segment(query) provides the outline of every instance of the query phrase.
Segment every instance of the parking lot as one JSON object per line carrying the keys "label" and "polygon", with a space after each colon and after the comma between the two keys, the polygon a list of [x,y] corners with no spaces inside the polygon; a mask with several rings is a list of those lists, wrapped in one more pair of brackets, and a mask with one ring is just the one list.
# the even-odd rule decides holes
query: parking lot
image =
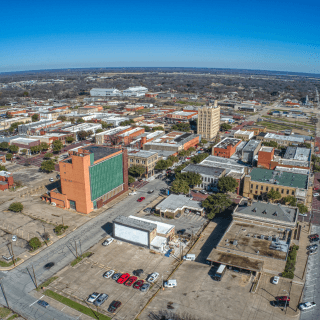
{"label": "parking lot", "polygon": [[[59,278],[51,284],[48,288],[84,304],[87,305],[86,301],[89,295],[94,292],[109,294],[108,300],[99,308],[100,311],[110,315],[107,310],[112,301],[117,300],[122,302],[122,306],[118,310],[116,314],[116,319],[134,319],[150,298],[161,286],[162,278],[163,273],[164,280],[178,262],[174,257],[166,257],[161,254],[152,253],[149,249],[142,248],[125,242],[115,240],[108,246],[102,246],[101,242],[96,245],[90,250],[94,254],[89,258],[85,259],[74,267],[68,266],[57,274]],[[118,284],[115,280],[102,278],[105,271],[112,270],[116,272],[133,274],[133,270],[143,269],[143,273],[139,279],[145,280],[153,272],[159,272],[159,277],[150,290],[146,293],[132,287],[128,287],[122,284]]]}

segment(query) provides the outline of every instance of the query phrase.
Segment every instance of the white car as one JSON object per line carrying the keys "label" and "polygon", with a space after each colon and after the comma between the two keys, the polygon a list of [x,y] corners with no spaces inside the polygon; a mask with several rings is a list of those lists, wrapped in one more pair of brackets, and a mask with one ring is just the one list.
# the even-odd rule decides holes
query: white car
{"label": "white car", "polygon": [[113,242],[115,240],[113,238],[109,238],[105,240],[102,244],[103,246],[107,246]]}
{"label": "white car", "polygon": [[299,216],[306,217],[307,217],[307,214],[305,213],[299,213]]}
{"label": "white car", "polygon": [[314,307],[316,307],[316,303],[312,302],[304,302],[306,303],[302,303],[299,305],[299,309],[303,311],[311,309]]}
{"label": "white car", "polygon": [[99,297],[99,293],[95,292],[93,293],[88,297],[87,301],[91,303],[92,303]]}
{"label": "white car", "polygon": [[155,272],[153,273],[148,277],[147,281],[151,283],[155,282],[159,276],[159,273]]}
{"label": "white car", "polygon": [[104,278],[108,278],[107,279],[112,277],[115,271],[114,270],[110,270],[106,272],[105,272],[103,276]]}
{"label": "white car", "polygon": [[315,193],[314,192],[313,197],[317,197],[320,196],[320,194],[319,193]]}
{"label": "white car", "polygon": [[137,192],[134,191],[134,192],[129,193],[130,196],[135,195],[137,195]]}
{"label": "white car", "polygon": [[49,179],[50,182],[54,182],[54,179],[52,178]]}
{"label": "white car", "polygon": [[272,283],[276,285],[277,284],[279,283],[280,277],[278,276],[274,276],[272,282]]}
{"label": "white car", "polygon": [[13,241],[17,241],[17,236],[15,235],[12,236],[12,241],[15,242]]}

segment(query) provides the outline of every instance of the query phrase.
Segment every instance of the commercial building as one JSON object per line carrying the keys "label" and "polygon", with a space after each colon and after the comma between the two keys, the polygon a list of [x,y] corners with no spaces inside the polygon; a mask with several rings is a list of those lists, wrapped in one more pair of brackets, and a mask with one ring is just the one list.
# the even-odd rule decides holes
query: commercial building
{"label": "commercial building", "polygon": [[238,163],[237,160],[227,158],[223,158],[210,155],[212,156],[209,156],[200,163],[200,165],[208,166],[226,169],[226,173],[232,172],[236,172],[242,174],[247,173],[248,167],[244,165]]}
{"label": "commercial building", "polygon": [[128,190],[128,165],[127,150],[116,149],[100,146],[79,147],[76,151],[69,151],[70,157],[60,162],[59,165],[60,170],[61,190],[57,189],[51,191],[50,195],[51,199],[57,206],[68,209],[74,209],[81,213],[90,213],[94,208],[99,208]]}
{"label": "commercial building", "polygon": [[1,129],[3,130],[7,129],[13,124],[18,122],[25,123],[30,122],[32,121],[31,117],[13,117],[15,118],[10,118],[1,120],[0,125]]}
{"label": "commercial building", "polygon": [[252,164],[255,156],[258,153],[261,146],[261,141],[257,140],[249,140],[242,150],[242,156],[241,160],[246,163]]}
{"label": "commercial building", "polygon": [[205,213],[204,208],[202,207],[200,202],[192,200],[192,199],[183,195],[178,195],[172,194],[163,200],[163,201],[156,205],[156,211],[161,217],[168,218],[179,218],[187,210],[199,215],[204,215]]}
{"label": "commercial building", "polygon": [[283,146],[287,146],[293,144],[301,144],[305,142],[305,140],[302,135],[301,137],[292,135],[280,135],[272,133],[267,133],[261,132],[260,134],[256,136],[256,139],[261,140],[264,142],[268,142],[273,141],[277,142],[279,145]]}
{"label": "commercial building", "polygon": [[129,120],[129,118],[127,117],[112,116],[110,117],[102,118],[101,121],[103,121],[107,123],[112,124],[114,126],[119,126],[121,122],[123,122]]}
{"label": "commercial building", "polygon": [[151,142],[148,142],[143,145],[143,150],[154,150],[173,151],[177,153],[183,150],[186,150],[196,145],[200,142],[200,135],[196,134],[180,132],[176,131],[172,131],[156,139]]}
{"label": "commercial building", "polygon": [[280,155],[275,155],[275,149],[271,147],[266,147],[264,146],[259,149],[258,155],[258,161],[257,166],[261,168],[273,169],[278,166],[286,167],[291,168],[310,169],[311,165],[311,149],[295,147],[288,146],[285,153],[282,158]]}
{"label": "commercial building", "polygon": [[167,224],[161,222],[148,220],[143,218],[132,216],[127,217],[121,215],[113,220],[113,237],[120,240],[151,249],[163,252],[165,247],[168,243],[173,237],[175,232],[175,226]]}
{"label": "commercial building", "polygon": [[101,132],[96,134],[95,136],[96,144],[100,145],[105,144],[111,145],[115,145],[118,143],[119,137],[118,139],[118,134],[124,133],[132,128],[131,126],[121,126]]}
{"label": "commercial building", "polygon": [[3,191],[8,189],[13,186],[14,182],[13,178],[11,173],[6,171],[0,171],[0,190],[2,190]]}
{"label": "commercial building", "polygon": [[108,89],[100,88],[94,88],[90,90],[90,96],[94,96],[92,97],[99,96],[120,96],[123,94],[118,89],[112,88]]}
{"label": "commercial building", "polygon": [[217,101],[215,101],[214,106],[207,106],[199,107],[198,110],[198,126],[197,130],[198,134],[200,134],[203,139],[211,140],[216,137],[219,131],[220,127],[220,108],[217,104]]}
{"label": "commercial building", "polygon": [[78,138],[78,133],[82,131],[88,132],[92,132],[92,134],[96,134],[95,133],[98,129],[102,129],[102,125],[99,123],[83,123],[79,124],[73,125],[68,125],[60,129],[60,132],[65,133],[71,133],[73,134],[75,139],[77,140]]}
{"label": "commercial building", "polygon": [[128,145],[137,137],[144,133],[145,133],[145,128],[139,127],[134,127],[136,128],[132,128],[122,133],[118,134],[119,143],[127,146]]}
{"label": "commercial building", "polygon": [[144,106],[138,105],[127,105],[125,108],[126,111],[130,111],[135,112],[141,110],[145,109],[144,108]]}
{"label": "commercial building", "polygon": [[155,151],[138,150],[134,150],[128,149],[128,164],[129,168],[133,166],[140,166],[145,167],[145,173],[142,175],[147,178],[153,176],[154,172],[154,168],[158,160],[158,153]]}
{"label": "commercial building", "polygon": [[190,112],[180,111],[176,111],[172,113],[168,113],[166,116],[167,121],[168,119],[168,123],[185,122],[187,122],[196,118],[197,118],[198,114],[198,112]]}
{"label": "commercial building", "polygon": [[103,107],[99,105],[95,106],[91,106],[92,105],[88,106],[80,107],[77,109],[79,115],[80,114],[86,114],[99,112],[103,111]]}
{"label": "commercial building", "polygon": [[[161,130],[157,131],[146,132],[137,137],[130,143],[130,147],[133,148],[140,148],[142,149],[145,143],[154,141],[165,135],[165,132]],[[159,150],[156,151],[159,152]]]}
{"label": "commercial building", "polygon": [[225,264],[230,269],[240,272],[248,273],[253,272],[266,272],[276,274],[283,272],[286,263],[288,251],[292,240],[299,240],[295,238],[296,224],[299,212],[297,208],[263,202],[253,202],[246,200],[242,200],[238,206],[234,209],[233,215],[233,219],[219,242],[206,259],[210,263]]}
{"label": "commercial building", "polygon": [[206,190],[210,190],[216,187],[219,179],[225,175],[226,171],[225,169],[221,168],[214,167],[201,165],[191,164],[190,164],[181,171],[182,173],[187,172],[192,172],[197,173],[201,175],[202,183],[199,185],[193,186],[195,187],[202,188]]}
{"label": "commercial building", "polygon": [[224,139],[213,147],[212,150],[212,155],[221,157],[226,158],[231,158],[232,155],[236,152],[237,148],[240,144],[242,140],[241,139],[231,138],[226,138]]}
{"label": "commercial building", "polygon": [[41,131],[46,131],[50,128],[62,123],[62,121],[58,120],[52,121],[54,120],[41,120],[39,121],[30,123],[22,124],[18,126],[18,130],[19,134],[31,134],[29,135],[37,134]]}
{"label": "commercial building", "polygon": [[253,131],[241,130],[236,130],[238,131],[234,132],[234,137],[237,138],[241,139],[245,141],[247,141],[251,139],[254,135],[254,132]]}
{"label": "commercial building", "polygon": [[40,140],[36,138],[35,140],[33,137],[33,139],[25,137],[19,137],[15,139],[12,139],[9,144],[11,145],[15,145],[19,147],[19,152],[24,149],[30,150],[30,148],[36,146],[40,145]]}
{"label": "commercial building", "polygon": [[309,177],[310,171],[305,169],[301,169],[280,167],[276,167],[275,170],[270,170],[259,168],[253,168],[249,174],[244,177],[243,196],[253,199],[266,199],[268,192],[273,189],[281,193],[281,198],[288,196],[293,196],[301,203],[308,205],[312,202],[312,182]]}
{"label": "commercial building", "polygon": [[137,97],[144,96],[148,91],[149,90],[145,87],[139,86],[137,87],[129,87],[128,89],[124,90],[123,91],[123,96]]}

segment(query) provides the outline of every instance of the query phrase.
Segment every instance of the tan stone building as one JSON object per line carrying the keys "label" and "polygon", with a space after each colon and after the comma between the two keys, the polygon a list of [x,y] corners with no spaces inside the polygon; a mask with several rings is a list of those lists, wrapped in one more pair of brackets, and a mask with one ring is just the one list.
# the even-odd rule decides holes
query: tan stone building
{"label": "tan stone building", "polygon": [[291,195],[295,197],[299,203],[302,203],[308,206],[312,203],[312,183],[308,174],[308,170],[302,169],[279,167],[277,167],[273,170],[258,168],[253,168],[251,172],[244,177],[243,196],[253,199],[262,200],[267,198],[267,193],[273,189],[281,193],[281,198]]}
{"label": "tan stone building", "polygon": [[215,101],[214,106],[207,106],[199,107],[198,112],[198,128],[197,133],[200,134],[203,139],[211,140],[216,137],[219,131],[220,127],[220,108],[217,104],[217,101]]}
{"label": "tan stone building", "polygon": [[151,151],[141,150],[130,150],[132,151],[128,151],[128,166],[129,168],[133,166],[142,166],[146,168],[146,170],[144,176],[147,177],[151,177],[154,173],[154,168],[158,160],[158,152],[150,150]]}

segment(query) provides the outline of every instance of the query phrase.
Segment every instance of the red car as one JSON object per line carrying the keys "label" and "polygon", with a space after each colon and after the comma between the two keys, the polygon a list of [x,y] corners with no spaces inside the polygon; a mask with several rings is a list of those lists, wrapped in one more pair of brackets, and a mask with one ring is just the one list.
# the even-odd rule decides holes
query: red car
{"label": "red car", "polygon": [[317,234],[312,234],[307,237],[310,239],[315,238],[319,238],[319,235]]}
{"label": "red car", "polygon": [[124,284],[127,286],[131,286],[137,279],[137,277],[136,276],[132,276],[128,278],[128,279]]}
{"label": "red car", "polygon": [[145,198],[145,197],[141,197],[136,201],[141,202],[146,199]]}
{"label": "red car", "polygon": [[138,280],[133,286],[134,289],[140,289],[144,283],[144,280]]}
{"label": "red car", "polygon": [[123,284],[130,276],[130,274],[126,273],[122,275],[117,281],[117,283]]}
{"label": "red car", "polygon": [[279,296],[275,298],[277,299],[275,300],[282,301],[290,301],[290,297],[286,296]]}

